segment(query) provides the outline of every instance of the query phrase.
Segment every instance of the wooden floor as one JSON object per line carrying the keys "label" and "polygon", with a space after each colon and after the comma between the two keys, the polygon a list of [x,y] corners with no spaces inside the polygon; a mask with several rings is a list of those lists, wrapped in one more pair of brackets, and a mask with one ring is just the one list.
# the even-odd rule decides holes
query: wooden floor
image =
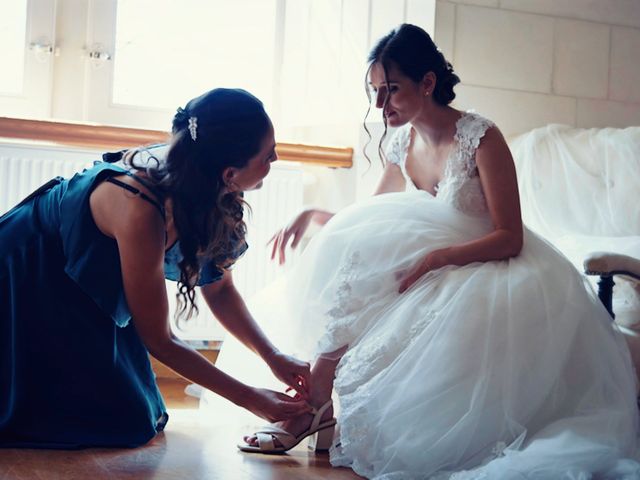
{"label": "wooden floor", "polygon": [[361,478],[348,469],[330,467],[328,454],[315,454],[307,449],[305,442],[284,455],[271,456],[242,453],[235,446],[245,432],[227,427],[219,427],[201,419],[196,408],[197,400],[182,393],[186,383],[180,380],[159,378],[159,383],[169,410],[170,420],[167,429],[146,446],[135,449],[91,449],[79,451],[0,449],[0,480],[92,480],[131,479],[177,480],[258,479],[262,480],[317,479],[330,480]]}

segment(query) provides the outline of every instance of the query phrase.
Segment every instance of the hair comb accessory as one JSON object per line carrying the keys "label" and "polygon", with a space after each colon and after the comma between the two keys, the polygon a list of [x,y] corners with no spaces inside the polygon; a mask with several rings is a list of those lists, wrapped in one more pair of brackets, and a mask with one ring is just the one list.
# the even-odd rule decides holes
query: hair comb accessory
{"label": "hair comb accessory", "polygon": [[193,141],[196,141],[197,137],[197,117],[191,116],[193,117],[189,117],[188,122],[188,129],[190,134]]}

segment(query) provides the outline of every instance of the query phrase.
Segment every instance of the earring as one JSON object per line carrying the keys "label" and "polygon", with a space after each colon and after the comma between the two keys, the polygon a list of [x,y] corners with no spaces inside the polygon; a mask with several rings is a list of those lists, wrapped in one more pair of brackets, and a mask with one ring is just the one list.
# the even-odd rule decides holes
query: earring
{"label": "earring", "polygon": [[430,92],[428,91],[426,91],[424,95],[425,97],[429,95]]}

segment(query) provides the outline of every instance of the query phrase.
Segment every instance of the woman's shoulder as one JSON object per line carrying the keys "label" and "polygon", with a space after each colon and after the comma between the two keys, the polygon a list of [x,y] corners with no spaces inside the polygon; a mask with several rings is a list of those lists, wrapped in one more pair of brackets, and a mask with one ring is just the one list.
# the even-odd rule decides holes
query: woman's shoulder
{"label": "woman's shoulder", "polygon": [[500,132],[494,122],[486,117],[478,113],[474,110],[467,110],[462,113],[456,124],[456,139],[462,147],[467,149],[470,153],[474,152],[480,145],[484,137],[492,138],[496,135],[501,136]]}
{"label": "woman's shoulder", "polygon": [[119,168],[115,165],[110,175],[97,184],[90,195],[89,202],[91,214],[98,229],[104,234],[113,238],[117,238],[119,242],[140,238],[146,241],[157,236],[161,237],[164,245],[165,235],[165,213],[163,199],[157,196],[155,192],[146,185],[137,180],[126,168]]}
{"label": "woman's shoulder", "polygon": [[401,126],[394,130],[385,151],[388,163],[399,164],[403,163],[407,154],[407,150],[411,139],[411,123],[404,124],[406,125]]}
{"label": "woman's shoulder", "polygon": [[473,109],[462,111],[460,117],[457,122],[458,130],[464,129],[481,130],[485,131],[489,129],[495,127],[495,123],[490,119],[479,113]]}

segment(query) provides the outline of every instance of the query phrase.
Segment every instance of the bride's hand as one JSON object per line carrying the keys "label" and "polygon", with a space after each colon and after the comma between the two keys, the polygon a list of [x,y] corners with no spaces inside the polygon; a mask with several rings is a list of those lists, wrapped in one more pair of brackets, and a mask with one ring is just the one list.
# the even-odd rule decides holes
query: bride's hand
{"label": "bride's hand", "polygon": [[309,225],[314,214],[314,209],[308,209],[303,211],[299,214],[285,227],[276,232],[266,245],[273,243],[271,258],[273,261],[277,252],[279,255],[279,264],[282,265],[285,261],[285,250],[290,239],[293,235],[293,240],[290,248],[295,249],[309,226]]}
{"label": "bride's hand", "polygon": [[419,265],[415,267],[411,270],[401,279],[399,287],[399,293],[403,293],[413,285],[418,280],[424,275],[429,272],[440,268],[449,264],[446,258],[444,249],[443,249],[430,252]]}
{"label": "bride's hand", "polygon": [[261,388],[254,388],[242,406],[258,416],[272,423],[293,418],[312,411],[312,407],[303,399],[293,398],[283,393]]}
{"label": "bride's hand", "polygon": [[297,392],[303,399],[309,398],[310,384],[310,364],[299,360],[293,357],[278,351],[268,356],[265,360],[268,364],[274,374],[277,378]]}

